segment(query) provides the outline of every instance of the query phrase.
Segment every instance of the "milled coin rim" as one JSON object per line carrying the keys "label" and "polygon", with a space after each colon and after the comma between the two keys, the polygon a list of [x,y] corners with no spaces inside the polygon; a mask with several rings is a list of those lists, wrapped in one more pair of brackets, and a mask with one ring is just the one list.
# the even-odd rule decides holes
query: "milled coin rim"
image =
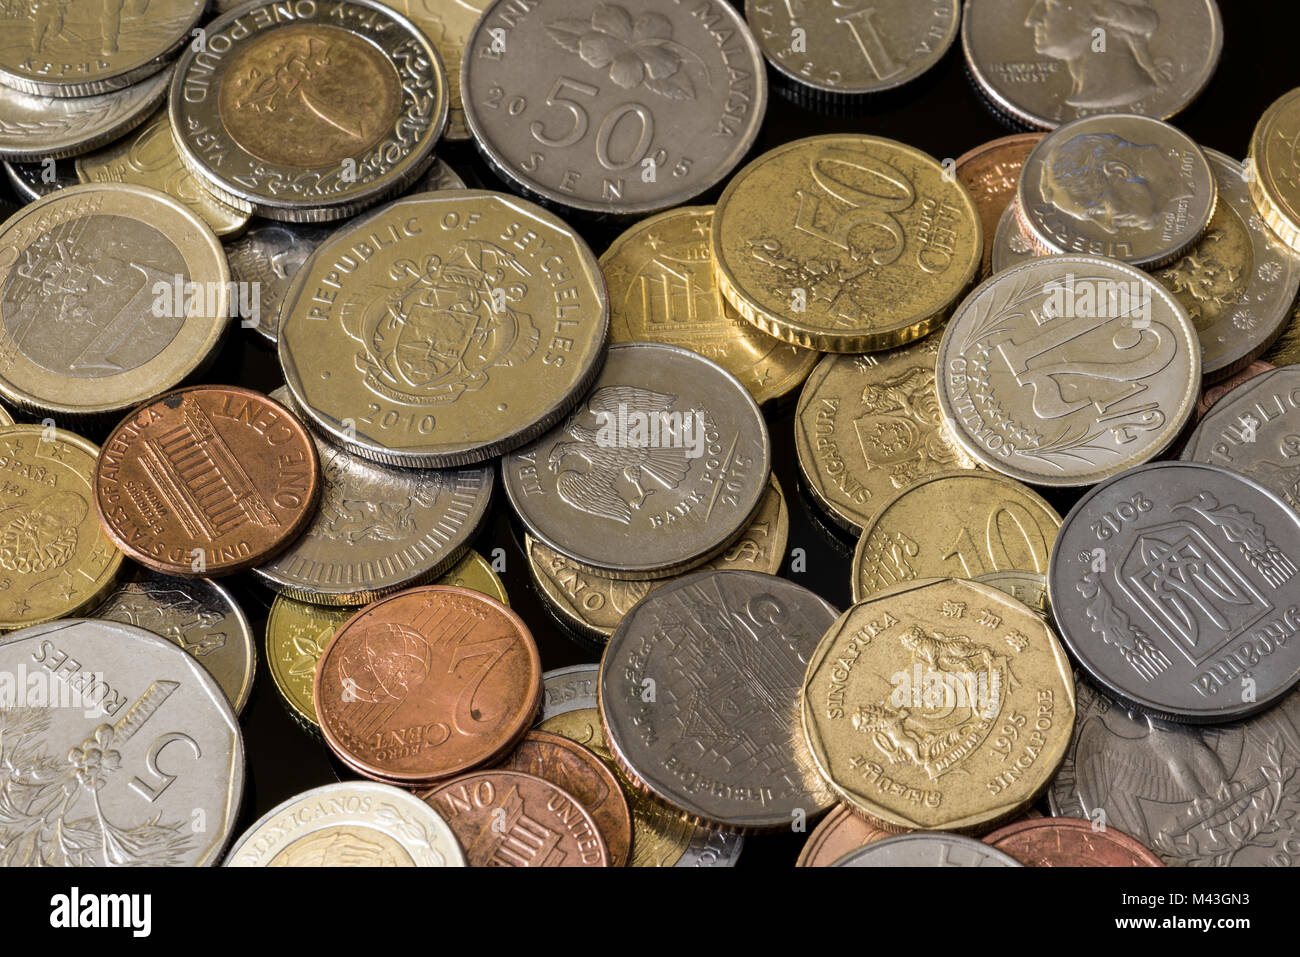
{"label": "milled coin rim", "polygon": [[1278,118],[1290,107],[1300,116],[1300,87],[1284,94],[1271,104],[1256,124],[1249,142],[1248,161],[1255,174],[1245,179],[1257,212],[1283,243],[1300,253],[1300,194],[1289,204],[1285,198],[1261,152]]}

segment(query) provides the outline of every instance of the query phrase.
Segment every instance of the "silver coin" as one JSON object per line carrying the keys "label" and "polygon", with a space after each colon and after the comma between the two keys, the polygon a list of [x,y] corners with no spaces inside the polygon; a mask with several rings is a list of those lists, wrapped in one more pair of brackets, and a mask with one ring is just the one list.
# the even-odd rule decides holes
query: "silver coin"
{"label": "silver coin", "polygon": [[1202,149],[1184,133],[1163,121],[1143,116],[1109,114],[1074,120],[1044,137],[1026,159],[1017,187],[1017,213],[1026,236],[1036,241],[1044,252],[1108,256],[1144,268],[1154,268],[1181,256],[1206,231],[1216,207],[1217,191],[1215,176]]}
{"label": "silver coin", "polygon": [[235,842],[223,864],[228,867],[466,867],[465,856],[448,824],[430,805],[398,787],[372,782],[351,781],[317,787],[287,800],[262,816]]}
{"label": "silver coin", "polygon": [[442,160],[438,158],[433,163],[426,174],[420,178],[410,192],[426,192],[451,189],[466,189],[466,184],[456,172]]}
{"label": "silver coin", "polygon": [[[405,469],[368,462],[316,437],[322,472],[321,497],[315,518],[299,538],[271,561],[252,570],[271,589],[300,601],[328,605],[363,605],[397,590],[433,581],[453,566],[464,554],[486,515],[494,483],[491,466],[441,470]],[[293,406],[287,388],[270,393],[273,399]]]}
{"label": "silver coin", "polygon": [[20,630],[0,639],[0,736],[6,749],[0,767],[0,793],[5,811],[0,828],[0,866],[79,866],[204,865],[214,863],[233,830],[243,790],[244,752],[239,724],[222,690],[194,658],[163,638],[133,626],[101,620],[63,620]]}
{"label": "silver coin", "polygon": [[224,244],[232,280],[257,293],[240,304],[241,321],[274,345],[277,339],[280,310],[293,278],[312,252],[334,232],[335,226],[260,220],[253,223],[236,240]]}
{"label": "silver coin", "polygon": [[1165,722],[1113,701],[1081,680],[1076,682],[1078,715],[1067,754],[1047,793],[1053,816],[1089,819],[1117,828],[1151,849],[1170,865],[1209,866],[1300,866],[1300,802],[1293,782],[1300,767],[1300,692],[1293,692],[1268,711],[1237,723],[1201,728]]}
{"label": "silver coin", "polygon": [[1065,3],[1054,0],[966,0],[962,27],[962,44],[968,70],[980,91],[997,111],[1028,126],[1046,129],[1098,112],[1128,112],[1168,119],[1190,104],[1207,85],[1217,67],[1223,44],[1223,27],[1216,0],[1102,0],[1084,3]]}
{"label": "silver coin", "polygon": [[166,638],[195,657],[221,688],[237,714],[242,711],[250,694],[256,670],[257,657],[253,632],[244,613],[224,587],[208,578],[179,578],[139,569],[88,616],[130,624]]}
{"label": "silver coin", "polygon": [[1098,684],[1157,717],[1192,723],[1218,723],[1261,711],[1284,697],[1300,678],[1300,574],[1300,515],[1260,484],[1220,466],[1163,461],[1130,470],[1094,488],[1067,514],[1053,548],[1048,574],[1050,603],[1058,632],[1076,660]]}
{"label": "silver coin", "polygon": [[170,81],[170,71],[165,71],[127,88],[92,96],[65,98],[25,93],[0,84],[0,157],[6,160],[38,162],[81,154],[124,135],[144,122],[163,99]]}
{"label": "silver coin", "polygon": [[3,164],[6,175],[17,197],[24,202],[32,202],[58,189],[78,185],[80,182],[73,163],[61,163],[52,160],[48,163],[24,163],[6,160]]}
{"label": "silver coin", "polygon": [[1033,240],[1025,234],[1020,224],[1020,218],[1014,198],[1007,206],[1000,218],[995,234],[991,257],[991,268],[993,273],[998,273],[1031,259],[1038,258],[1042,255]]}
{"label": "silver coin", "polygon": [[834,862],[835,867],[1017,867],[1024,866],[1009,855],[973,838],[942,832],[905,834],[877,841],[854,850]]}
{"label": "silver coin", "polygon": [[512,506],[533,536],[578,564],[614,578],[645,579],[669,577],[699,565],[721,551],[744,530],[766,491],[771,462],[770,440],[760,409],[742,384],[719,366],[689,350],[662,344],[629,343],[610,346],[606,363],[590,392],[565,422],[536,442],[502,459],[503,483]]}
{"label": "silver coin", "polygon": [[462,93],[467,119],[481,151],[496,171],[518,188],[570,209],[621,216],[645,215],[687,202],[721,181],[740,163],[756,139],[766,109],[767,81],[763,56],[738,11],[722,0],[704,0],[686,5],[677,0],[536,0],[523,6],[512,0],[496,0],[479,19],[462,64]]}

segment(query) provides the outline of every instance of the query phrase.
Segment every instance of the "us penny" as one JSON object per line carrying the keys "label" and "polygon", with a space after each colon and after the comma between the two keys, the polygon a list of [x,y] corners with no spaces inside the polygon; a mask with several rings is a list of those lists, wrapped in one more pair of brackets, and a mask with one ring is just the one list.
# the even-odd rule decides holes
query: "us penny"
{"label": "us penny", "polygon": [[1197,402],[1193,421],[1199,423],[1219,401],[1239,387],[1255,377],[1278,368],[1273,363],[1256,359],[1246,367],[1225,379],[1203,390]]}
{"label": "us penny", "polygon": [[845,806],[837,806],[829,812],[809,836],[796,862],[797,867],[820,867],[831,866],[851,852],[873,842],[891,837],[891,832],[878,827]]}
{"label": "us penny", "polygon": [[1093,821],[1057,817],[1014,822],[982,838],[986,843],[1010,855],[1027,866],[1086,867],[1149,867],[1164,866],[1160,858],[1137,841],[1112,826],[1099,826]]}
{"label": "us penny", "polygon": [[957,158],[954,169],[957,179],[966,187],[975,203],[982,224],[984,240],[981,277],[986,277],[993,270],[992,259],[999,222],[1014,197],[1022,168],[1029,154],[1042,138],[1042,134],[1032,133],[1003,137],[978,146]]}

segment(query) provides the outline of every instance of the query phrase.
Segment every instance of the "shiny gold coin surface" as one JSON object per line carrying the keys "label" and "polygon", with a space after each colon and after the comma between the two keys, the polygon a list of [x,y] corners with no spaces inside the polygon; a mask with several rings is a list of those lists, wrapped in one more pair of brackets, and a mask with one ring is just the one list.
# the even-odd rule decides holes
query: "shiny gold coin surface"
{"label": "shiny gold coin surface", "polygon": [[1251,195],[1262,218],[1288,246],[1300,252],[1300,86],[1283,95],[1261,116],[1250,141],[1248,162],[1254,165],[1253,175],[1247,177]]}
{"label": "shiny gold coin surface", "polygon": [[955,440],[942,418],[935,390],[935,364],[940,340],[934,335],[906,346],[874,355],[836,355],[824,357],[810,375],[800,395],[793,429],[799,468],[812,495],[836,523],[853,532],[860,532],[887,498],[923,476],[947,470],[976,468],[976,463]]}
{"label": "shiny gold coin surface", "polygon": [[1012,569],[985,573],[973,579],[978,583],[990,585],[1015,598],[1041,615],[1050,622],[1050,603],[1048,595],[1046,575],[1040,573]]}
{"label": "shiny gold coin surface", "polygon": [[985,472],[959,471],[929,476],[902,490],[884,504],[860,538],[852,561],[852,595],[857,602],[884,590],[921,579],[937,577],[974,578],[995,571],[1022,569],[1045,574],[1061,518],[1049,504],[1026,486],[1001,476]]}
{"label": "shiny gold coin surface", "polygon": [[488,561],[476,551],[470,550],[436,583],[443,585],[472,589],[495,599],[508,607],[510,604],[506,589]]}
{"label": "shiny gold coin surface", "polygon": [[12,425],[14,424],[12,417],[7,410],[0,406],[0,427]]}
{"label": "shiny gold coin surface", "polygon": [[982,831],[1021,812],[1051,780],[1069,744],[1075,713],[1074,681],[1068,659],[1052,631],[1037,613],[991,586],[951,578],[900,588],[852,607],[830,628],[808,666],[802,698],[803,729],[818,768],[840,797],[857,811],[890,830]]}
{"label": "shiny gold coin surface", "polygon": [[784,395],[800,385],[817,362],[818,353],[773,338],[742,319],[721,294],[716,283],[711,242],[713,207],[683,207],[644,219],[618,237],[599,260],[610,298],[610,342],[653,341],[684,347],[709,358],[737,377],[759,403]]}
{"label": "shiny gold coin surface", "polygon": [[980,269],[983,242],[980,216],[968,191],[933,158],[909,146],[888,139],[850,134],[833,134],[790,142],[759,157],[735,175],[717,203],[712,240],[719,284],[724,296],[744,318],[769,334],[805,348],[847,353],[878,351],[903,345],[937,328]]}
{"label": "shiny gold coin surface", "polygon": [[19,425],[0,428],[0,633],[75,614],[100,602],[114,584],[124,557],[102,531],[93,503],[92,479],[99,448],[74,433],[35,425]]}
{"label": "shiny gold coin surface", "polygon": [[149,187],[169,194],[196,213],[217,236],[227,236],[240,232],[247,224],[250,215],[224,202],[208,190],[182,162],[174,144],[168,113],[164,107],[133,133],[109,145],[75,160],[77,175],[82,183],[125,183]]}

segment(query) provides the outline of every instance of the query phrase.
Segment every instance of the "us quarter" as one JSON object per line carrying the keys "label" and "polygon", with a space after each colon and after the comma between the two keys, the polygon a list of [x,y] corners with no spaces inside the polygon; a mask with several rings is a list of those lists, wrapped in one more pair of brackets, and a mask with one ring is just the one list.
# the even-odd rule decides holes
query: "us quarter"
{"label": "us quarter", "polygon": [[973,838],[944,833],[918,833],[902,835],[877,841],[852,851],[835,862],[832,867],[1016,867],[1023,866],[1009,855]]}

